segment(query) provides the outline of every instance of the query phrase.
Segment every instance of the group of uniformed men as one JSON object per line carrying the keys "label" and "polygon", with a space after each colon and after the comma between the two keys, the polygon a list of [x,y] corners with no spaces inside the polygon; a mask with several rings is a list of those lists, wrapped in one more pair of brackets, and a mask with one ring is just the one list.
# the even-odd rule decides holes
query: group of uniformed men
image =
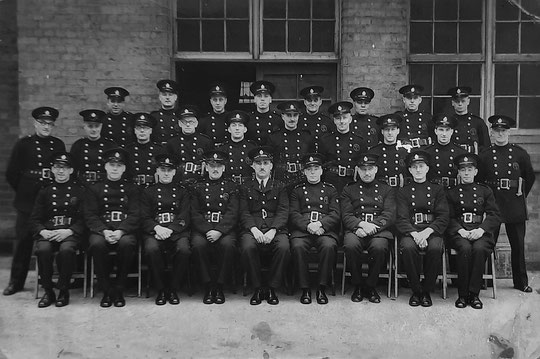
{"label": "group of uniformed men", "polygon": [[[179,87],[174,80],[157,81],[161,108],[151,113],[128,113],[124,109],[128,91],[120,87],[106,88],[108,112],[90,108],[80,112],[86,136],[74,143],[67,153],[63,141],[50,135],[59,113],[52,107],[39,107],[32,112],[36,134],[20,139],[14,147],[5,176],[15,192],[17,246],[13,258],[10,282],[3,295],[11,295],[23,289],[34,244],[44,293],[38,307],[69,304],[69,285],[78,247],[86,250],[93,259],[98,280],[103,292],[101,307],[125,306],[124,292],[130,267],[141,243],[151,271],[157,305],[180,303],[178,292],[192,262],[204,289],[203,303],[225,303],[223,286],[231,276],[237,252],[255,290],[249,304],[279,304],[276,290],[282,286],[291,266],[302,293],[299,301],[304,304],[312,303],[308,268],[310,251],[315,246],[318,256],[317,304],[327,304],[326,289],[335,263],[338,244],[342,242],[354,289],[351,301],[381,302],[376,286],[395,236],[412,293],[409,302],[410,306],[432,306],[430,293],[434,288],[445,244],[457,250],[458,294],[455,307],[483,308],[479,296],[485,261],[494,248],[502,221],[505,225],[511,246],[514,288],[530,293],[524,259],[526,199],[535,179],[528,154],[521,147],[508,143],[509,130],[516,123],[510,117],[495,115],[488,118],[495,138],[492,146],[485,121],[468,112],[470,88],[461,86],[449,89],[455,113],[432,115],[419,110],[423,86],[409,85],[400,88],[405,110],[378,117],[369,114],[369,105],[375,94],[369,87],[358,87],[349,94],[353,102],[342,101],[330,105],[327,116],[321,112],[323,87],[310,86],[301,90],[305,111],[294,100],[279,103],[280,115],[270,109],[275,86],[267,81],[255,81],[251,86],[256,108],[253,112],[226,111],[227,95],[224,85],[214,84],[209,91],[212,112],[201,117],[193,105],[177,106]],[[270,257],[268,276],[263,281],[260,254],[266,252]],[[53,260],[55,253],[59,271],[58,295],[53,291]],[[369,271],[366,280],[362,276],[362,253],[368,251]],[[110,277],[112,258],[118,270],[115,283]]]}

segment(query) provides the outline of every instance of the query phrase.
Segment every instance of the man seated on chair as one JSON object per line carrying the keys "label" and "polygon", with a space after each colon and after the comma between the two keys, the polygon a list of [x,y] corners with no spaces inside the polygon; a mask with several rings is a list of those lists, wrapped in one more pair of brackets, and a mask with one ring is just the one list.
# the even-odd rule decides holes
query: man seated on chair
{"label": "man seated on chair", "polygon": [[[375,179],[378,169],[378,155],[370,153],[360,154],[357,170],[359,181],[349,183],[344,189],[341,196],[341,207],[342,219],[345,233],[344,238],[344,249],[348,267],[351,273],[351,281],[356,287],[350,299],[354,302],[359,302],[366,298],[373,303],[380,303],[380,297],[377,291],[376,286],[381,269],[384,264],[389,252],[389,242],[394,238],[390,228],[394,223],[396,202],[394,189],[386,183]],[[369,271],[367,279],[361,290],[362,276],[362,265],[361,258],[363,250],[367,250],[369,259]]]}
{"label": "man seated on chair", "polygon": [[[427,174],[429,170],[430,157],[428,153],[422,150],[417,150],[407,155],[406,161],[413,182],[399,189],[397,193],[397,209],[396,228],[399,233],[400,239],[399,249],[407,278],[413,293],[409,301],[409,306],[419,306],[428,307],[433,304],[429,293],[434,289],[442,261],[443,247],[443,240],[442,236],[447,227],[449,220],[449,211],[444,189],[441,185],[431,183],[427,181]],[[420,271],[423,266],[424,279],[421,284],[420,280]],[[421,253],[425,254],[422,267],[422,258]]]}
{"label": "man seated on chair", "polygon": [[493,235],[500,226],[500,215],[493,192],[489,186],[475,182],[475,177],[478,172],[478,156],[471,153],[467,153],[457,156],[454,160],[462,183],[448,191],[447,195],[450,212],[450,222],[447,230],[449,243],[457,252],[458,292],[458,298],[455,303],[456,308],[465,308],[468,304],[475,309],[482,309],[483,305],[479,297],[486,260],[495,246],[497,238]]}
{"label": "man seated on chair", "polygon": [[[174,305],[179,304],[180,300],[178,294],[182,280],[186,275],[189,263],[190,251],[188,227],[190,218],[189,211],[189,195],[185,187],[173,181],[179,163],[174,156],[167,154],[160,154],[155,157],[157,167],[156,171],[158,182],[144,189],[141,196],[141,215],[145,253],[148,259],[154,285],[158,292],[155,301],[156,305],[164,305],[167,301]],[[166,253],[171,260],[172,268],[169,280],[165,283]]]}
{"label": "man seated on chair", "polygon": [[312,153],[304,156],[301,161],[306,181],[294,187],[290,196],[290,212],[289,216],[290,242],[299,285],[303,292],[299,301],[303,304],[311,304],[311,292],[309,284],[308,258],[311,247],[316,247],[319,259],[318,268],[318,289],[316,293],[316,300],[318,304],[328,304],[328,299],[325,290],[335,264],[338,234],[340,229],[340,209],[337,189],[331,184],[320,181],[323,173],[323,158],[321,154]]}
{"label": "man seated on chair", "polygon": [[[250,300],[250,305],[257,305],[266,299],[269,304],[274,305],[280,303],[274,290],[281,286],[285,272],[289,264],[290,258],[290,249],[287,225],[289,212],[289,201],[284,184],[274,180],[272,175],[273,163],[273,150],[269,147],[258,147],[251,150],[248,154],[252,162],[251,166],[255,173],[255,179],[250,179],[243,185],[243,189],[240,193],[240,221],[242,229],[240,251],[244,269],[249,275],[255,291]],[[271,260],[267,292],[262,288],[260,251],[265,251],[271,253]]]}
{"label": "man seated on chair", "polygon": [[[100,307],[122,307],[126,304],[123,293],[127,283],[128,275],[137,250],[137,241],[135,232],[139,227],[139,192],[137,186],[123,178],[128,162],[128,152],[121,148],[113,148],[104,153],[106,180],[97,183],[89,187],[86,193],[84,207],[84,213],[86,224],[90,231],[88,250],[93,259],[98,281],[104,293],[100,303]],[[110,278],[109,253],[116,250],[116,261],[118,272],[116,288],[113,288]]]}
{"label": "man seated on chair", "polygon": [[[70,177],[74,173],[72,156],[66,152],[59,152],[53,155],[51,172],[54,176],[54,182],[39,191],[30,219],[29,225],[36,239],[36,254],[41,282],[45,292],[38,304],[40,308],[47,307],[54,303],[58,307],[69,305],[69,288],[70,280],[76,264],[76,251],[85,228],[82,213],[82,208],[83,187]],[[57,285],[59,292],[58,298],[56,299],[52,281],[54,252],[57,252],[56,259],[59,272],[59,279]]]}

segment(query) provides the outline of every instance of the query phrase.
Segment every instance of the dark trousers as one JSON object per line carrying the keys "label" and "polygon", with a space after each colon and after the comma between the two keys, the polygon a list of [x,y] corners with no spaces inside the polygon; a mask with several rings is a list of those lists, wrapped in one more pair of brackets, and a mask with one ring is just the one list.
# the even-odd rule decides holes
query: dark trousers
{"label": "dark trousers", "polygon": [[369,269],[368,276],[365,282],[365,286],[371,288],[376,287],[378,279],[381,269],[386,261],[389,251],[388,239],[380,236],[379,234],[362,238],[353,233],[349,232],[344,235],[344,250],[347,261],[347,265],[351,275],[351,281],[353,285],[357,286],[361,284],[362,280],[362,257],[364,249],[368,251],[368,259]]}
{"label": "dark trousers", "polygon": [[[519,223],[505,223],[506,231],[511,248],[511,264],[512,268],[513,284],[515,288],[521,289],[528,286],[528,278],[526,269],[525,254],[525,246],[524,242],[526,230],[526,222],[521,222]],[[497,239],[499,235],[500,226],[494,234],[494,238]]]}
{"label": "dark trousers", "polygon": [[453,240],[452,244],[457,253],[456,259],[458,279],[458,295],[464,297],[470,292],[478,295],[482,285],[482,278],[485,267],[485,263],[487,259],[494,247],[494,241],[488,236],[484,236],[474,241],[470,241],[457,235]]}
{"label": "dark trousers", "polygon": [[[106,241],[103,235],[92,233],[89,237],[89,245],[88,252],[93,258],[96,274],[99,282],[104,292],[107,293],[111,290],[111,282],[110,275],[112,267],[111,259],[116,261],[116,265],[118,270],[117,281],[116,286],[119,291],[123,291],[127,284],[127,278],[137,250],[137,241],[135,235],[129,234],[123,235],[116,244],[111,244]],[[116,256],[109,256],[110,251],[116,251]]]}
{"label": "dark trousers", "polygon": [[53,284],[52,279],[53,271],[53,258],[56,251],[56,260],[59,276],[57,287],[61,290],[68,290],[71,278],[76,265],[76,252],[78,244],[76,237],[71,236],[60,242],[53,242],[46,240],[42,237],[37,240],[35,253],[37,257],[39,272],[42,286],[46,291],[53,290]]}
{"label": "dark trousers", "polygon": [[330,276],[335,263],[336,256],[337,242],[333,237],[325,235],[320,236],[308,234],[301,236],[291,236],[290,241],[292,254],[297,274],[298,282],[300,288],[309,288],[309,277],[308,262],[310,249],[314,246],[317,250],[319,259],[318,267],[319,285],[325,286],[328,285]]}
{"label": "dark trousers", "polygon": [[31,214],[17,210],[17,214],[15,228],[16,240],[16,244],[12,260],[10,282],[12,284],[17,288],[23,288],[25,283],[29,268],[30,259],[31,259],[34,241],[28,225],[28,220]]}
{"label": "dark trousers", "polygon": [[[216,283],[222,285],[231,277],[232,269],[236,253],[236,238],[234,234],[224,234],[216,241],[211,243],[207,240],[205,235],[197,232],[193,232],[191,239],[193,258],[199,269],[199,278],[203,284]],[[212,272],[212,264],[215,264],[217,268],[217,273]]]}
{"label": "dark trousers", "polygon": [[[410,286],[414,293],[430,292],[434,289],[439,271],[442,265],[443,239],[437,235],[433,235],[428,238],[428,245],[423,256],[421,253],[422,252],[412,237],[408,236],[402,237],[400,241],[400,251],[403,264]],[[424,281],[421,284],[420,277],[423,266]]]}
{"label": "dark trousers", "polygon": [[261,271],[261,262],[260,258],[261,254],[265,252],[271,254],[271,259],[268,285],[273,288],[277,288],[281,287],[285,273],[290,261],[290,246],[287,234],[276,234],[272,242],[268,244],[262,244],[257,242],[251,233],[246,233],[241,236],[240,251],[244,270],[249,274],[253,287],[258,288],[262,286]]}
{"label": "dark trousers", "polygon": [[[144,247],[154,282],[154,287],[158,290],[164,290],[166,287],[174,291],[178,291],[187,272],[189,264],[189,260],[191,252],[188,237],[174,232],[168,239],[162,240],[158,240],[152,235],[146,235],[144,238]],[[172,267],[168,286],[164,284],[165,278],[165,272],[167,260],[167,255],[170,259]]]}

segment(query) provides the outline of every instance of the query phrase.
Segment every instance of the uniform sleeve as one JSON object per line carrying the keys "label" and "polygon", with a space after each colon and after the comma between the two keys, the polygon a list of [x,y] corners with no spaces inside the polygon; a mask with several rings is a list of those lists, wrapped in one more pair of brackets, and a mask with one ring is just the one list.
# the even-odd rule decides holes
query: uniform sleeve
{"label": "uniform sleeve", "polygon": [[20,139],[14,146],[11,153],[6,170],[6,179],[10,186],[17,192],[18,187],[22,174],[22,166],[23,164],[21,160],[22,150],[23,145]]}
{"label": "uniform sleeve", "polygon": [[39,192],[36,198],[28,224],[30,230],[33,235],[38,235],[41,230],[45,229],[47,228],[43,225],[44,217],[47,211],[47,204],[48,202],[46,193],[47,189],[43,187]]}
{"label": "uniform sleeve", "polygon": [[224,234],[231,232],[236,226],[238,221],[239,205],[239,201],[238,194],[236,190],[229,191],[229,200],[222,220],[216,225],[215,229],[220,232]]}
{"label": "uniform sleeve", "polygon": [[289,213],[289,200],[287,194],[286,188],[281,188],[278,195],[278,200],[277,207],[272,223],[271,228],[278,230],[285,228],[287,225]]}
{"label": "uniform sleeve", "polygon": [[204,234],[213,228],[204,217],[204,213],[205,209],[204,202],[200,194],[197,190],[194,190],[192,194],[191,201],[191,219],[192,227],[197,231]]}
{"label": "uniform sleeve", "polygon": [[327,232],[335,230],[340,221],[341,217],[340,216],[340,211],[339,198],[336,188],[332,192],[329,197],[329,213],[320,220],[322,226],[325,230]]}
{"label": "uniform sleeve", "polygon": [[128,209],[127,218],[125,219],[119,224],[118,229],[122,230],[127,233],[131,233],[135,231],[139,228],[140,224],[140,202],[139,193],[138,189],[136,185],[131,185],[128,195]]}
{"label": "uniform sleeve", "polygon": [[433,229],[437,233],[442,235],[445,231],[448,225],[449,219],[449,211],[447,199],[444,190],[441,185],[438,190],[436,194],[434,211],[435,219],[428,227]]}
{"label": "uniform sleeve", "polygon": [[455,209],[457,204],[454,199],[454,195],[452,190],[447,193],[447,199],[449,210],[449,224],[447,230],[447,231],[450,236],[454,236],[459,233],[458,232],[459,230],[463,228],[458,218],[457,217],[456,211]]}
{"label": "uniform sleeve", "polygon": [[155,234],[154,227],[159,224],[155,220],[153,210],[154,208],[152,196],[150,188],[146,188],[142,193],[140,199],[140,212],[141,218],[142,228],[145,233],[151,234]]}
{"label": "uniform sleeve", "polygon": [[495,198],[493,191],[488,186],[484,189],[486,194],[484,199],[485,203],[485,216],[484,220],[480,226],[485,232],[492,234],[500,227],[501,221],[500,214]]}
{"label": "uniform sleeve", "polygon": [[91,186],[86,192],[84,198],[84,214],[86,225],[90,230],[92,232],[101,234],[103,230],[107,229],[106,225],[104,224],[99,215],[99,195],[96,186]]}
{"label": "uniform sleeve", "polygon": [[379,216],[375,217],[373,223],[380,227],[376,232],[380,232],[387,229],[392,226],[395,220],[396,213],[396,198],[395,191],[392,187],[391,189],[389,189],[384,198],[383,207],[383,211]]}
{"label": "uniform sleeve", "polygon": [[360,218],[356,217],[354,208],[353,204],[354,200],[352,197],[351,189],[352,187],[347,186],[343,189],[340,200],[342,219],[344,229],[349,231],[354,232],[361,220]]}
{"label": "uniform sleeve", "polygon": [[488,128],[483,119],[479,118],[479,124],[477,128],[477,132],[479,144],[478,143],[479,148],[478,150],[479,152],[491,146],[491,141]]}
{"label": "uniform sleeve", "polygon": [[72,155],[74,162],[74,169],[75,175],[76,175],[80,174],[82,166],[82,164],[80,160],[81,158],[80,151],[81,153],[81,141],[77,140],[72,146],[70,150],[70,154]]}
{"label": "uniform sleeve", "polygon": [[396,198],[397,206],[397,210],[396,227],[399,232],[403,235],[409,234],[410,233],[416,231],[416,228],[412,225],[411,220],[411,216],[408,205],[411,199],[406,198],[406,192],[402,189],[398,189]]}
{"label": "uniform sleeve", "polygon": [[290,225],[294,228],[299,230],[305,232],[307,231],[307,227],[310,221],[302,215],[301,210],[301,199],[299,193],[303,193],[294,189],[290,196],[290,210],[289,215]]}
{"label": "uniform sleeve", "polygon": [[83,210],[85,193],[85,189],[82,186],[77,188],[77,201],[78,201],[73,209],[73,213],[72,216],[73,220],[72,224],[70,228],[74,233],[78,235],[82,235],[86,229],[86,226],[84,220]]}
{"label": "uniform sleeve", "polygon": [[252,227],[256,227],[255,221],[251,213],[249,200],[248,195],[248,190],[240,191],[239,200],[240,222],[242,229],[249,231]]}
{"label": "uniform sleeve", "polygon": [[187,229],[190,225],[190,197],[188,193],[187,189],[182,189],[181,193],[179,197],[179,204],[176,214],[175,212],[176,217],[174,221],[169,227],[172,230],[179,233]]}
{"label": "uniform sleeve", "polygon": [[523,151],[522,163],[520,164],[521,172],[521,176],[524,180],[524,191],[526,197],[527,197],[532,188],[535,181],[535,174],[531,162],[529,154],[524,150]]}

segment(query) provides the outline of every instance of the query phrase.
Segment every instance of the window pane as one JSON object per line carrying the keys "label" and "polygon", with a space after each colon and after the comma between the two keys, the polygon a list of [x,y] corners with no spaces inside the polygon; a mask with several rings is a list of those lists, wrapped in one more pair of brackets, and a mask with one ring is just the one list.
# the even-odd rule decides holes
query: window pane
{"label": "window pane", "polygon": [[475,114],[479,115],[480,113],[480,98],[476,97],[470,97],[470,102],[468,110],[472,113]]}
{"label": "window pane", "polygon": [[[457,20],[457,0],[436,0],[435,3],[435,20]],[[477,0],[472,0],[475,1]]]}
{"label": "window pane", "polygon": [[313,0],[313,10],[312,8],[313,15],[312,15],[314,19],[335,19],[335,0]]}
{"label": "window pane", "polygon": [[540,95],[540,65],[523,65],[522,63],[520,70],[520,95]]}
{"label": "window pane", "polygon": [[459,53],[482,53],[482,36],[481,23],[460,23],[459,26]]}
{"label": "window pane", "polygon": [[462,20],[482,20],[482,6],[483,2],[474,0],[473,1],[469,0],[459,0],[459,18]]}
{"label": "window pane", "polygon": [[524,98],[520,98],[519,119],[519,128],[540,128],[540,98]]}
{"label": "window pane", "polygon": [[310,21],[294,21],[290,20],[288,26],[288,52],[310,52]]}
{"label": "window pane", "polygon": [[334,37],[335,21],[312,21],[312,44],[313,52],[334,52]]}
{"label": "window pane", "polygon": [[518,53],[518,23],[496,23],[496,53]]}
{"label": "window pane", "polygon": [[208,20],[206,21],[202,21],[202,51],[224,51],[224,20]]}
{"label": "window pane", "polygon": [[457,23],[435,23],[435,36],[434,53],[457,53]]}
{"label": "window pane", "polygon": [[242,18],[248,18],[249,16],[249,0],[227,0],[226,5],[226,9],[227,17]]}
{"label": "window pane", "polygon": [[[324,91],[322,95],[323,98],[329,98],[333,92],[332,87],[335,87],[333,80],[328,74],[322,74],[305,73],[301,74],[298,80],[298,89],[304,88],[308,86],[315,85],[324,86]],[[299,96],[299,94],[296,95]]]}
{"label": "window pane", "polygon": [[432,83],[432,79],[431,75],[432,71],[432,65],[416,65],[411,64],[409,67],[410,79],[410,83],[420,85],[424,87],[424,94],[431,94],[432,90],[431,83]]}
{"label": "window pane", "polygon": [[540,53],[540,24],[536,23],[528,23],[521,23],[522,29],[522,36],[521,53]]}
{"label": "window pane", "polygon": [[432,112],[433,114],[446,113],[450,113],[452,109],[451,105],[450,104],[450,100],[447,98],[446,98],[437,97],[433,98],[433,108]]}
{"label": "window pane", "polygon": [[177,3],[177,16],[183,18],[189,17],[187,18],[199,17],[199,0],[178,0]]}
{"label": "window pane", "polygon": [[410,13],[411,20],[432,20],[433,4],[433,0],[415,0],[410,2],[410,9],[411,15]]}
{"label": "window pane", "polygon": [[432,44],[432,23],[410,23],[410,53],[433,53]]}
{"label": "window pane", "polygon": [[517,95],[517,65],[495,65],[495,95]]}
{"label": "window pane", "polygon": [[298,91],[297,86],[297,76],[294,74],[273,74],[265,76],[264,80],[270,81],[275,85],[276,89],[273,95],[273,98],[278,99],[296,99]]}
{"label": "window pane", "polygon": [[249,20],[229,20],[226,22],[227,32],[227,51],[244,52],[249,52]]}
{"label": "window pane", "polygon": [[183,20],[178,22],[178,51],[200,51],[200,44],[199,21]]}
{"label": "window pane", "polygon": [[456,85],[456,77],[457,65],[434,65],[434,89],[433,93],[436,95],[440,95],[447,94],[448,89]]}
{"label": "window pane", "polygon": [[285,31],[286,21],[266,20],[263,23],[264,28],[263,31],[264,51],[285,51]]}
{"label": "window pane", "polygon": [[288,5],[288,17],[289,19],[293,18],[298,19],[310,19],[310,0],[289,0]]}
{"label": "window pane", "polygon": [[434,112],[433,111],[431,105],[432,107],[432,98],[430,97],[422,97],[422,102],[419,107],[420,110],[422,111],[426,111],[430,113]]}
{"label": "window pane", "polygon": [[264,3],[263,17],[266,18],[283,18],[283,20],[286,16],[286,0],[265,0]]}
{"label": "window pane", "polygon": [[495,101],[495,114],[500,115],[504,115],[509,116],[515,119],[516,118],[517,100],[516,98],[497,98],[496,96]]}
{"label": "window pane", "polygon": [[203,0],[202,3],[202,17],[209,18],[223,18],[224,16],[224,1],[222,0]]}
{"label": "window pane", "polygon": [[467,86],[471,87],[473,94],[481,94],[481,73],[482,65],[464,65],[460,64],[458,67],[458,84],[462,86]]}
{"label": "window pane", "polygon": [[496,5],[496,19],[499,20],[518,20],[519,12],[519,11],[516,7],[511,4],[506,0],[497,0]]}

